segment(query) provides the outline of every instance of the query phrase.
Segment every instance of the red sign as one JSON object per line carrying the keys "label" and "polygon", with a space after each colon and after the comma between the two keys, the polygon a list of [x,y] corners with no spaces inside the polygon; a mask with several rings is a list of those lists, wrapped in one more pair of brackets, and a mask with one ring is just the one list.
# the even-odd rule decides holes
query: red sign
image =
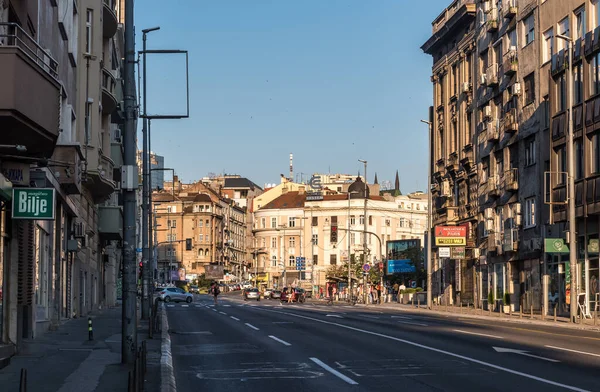
{"label": "red sign", "polygon": [[435,226],[435,238],[443,237],[442,238],[446,237],[450,237],[454,238],[458,237],[462,237],[466,238],[467,234],[467,227],[463,225],[461,226]]}

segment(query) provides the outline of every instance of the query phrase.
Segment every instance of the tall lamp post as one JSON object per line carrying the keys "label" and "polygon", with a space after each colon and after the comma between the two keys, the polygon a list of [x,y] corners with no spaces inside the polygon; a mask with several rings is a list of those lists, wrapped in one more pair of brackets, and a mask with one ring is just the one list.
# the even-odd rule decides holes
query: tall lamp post
{"label": "tall lamp post", "polygon": [[567,96],[568,98],[568,123],[569,125],[567,137],[567,158],[568,164],[567,171],[568,219],[568,224],[569,228],[568,232],[569,254],[570,273],[571,279],[570,283],[571,287],[570,294],[570,314],[571,322],[575,323],[577,318],[577,266],[576,243],[576,224],[575,201],[575,185],[574,150],[573,117],[573,39],[565,35],[559,34],[555,37],[567,41],[569,55],[568,90]]}
{"label": "tall lamp post", "polygon": [[[367,203],[368,197],[367,172],[367,160],[363,160],[359,159],[358,161],[364,164],[364,210],[363,233],[363,242],[364,262],[367,263]],[[364,303],[367,304],[366,278],[365,277],[363,285],[363,289]]]}
{"label": "tall lamp post", "polygon": [[[149,256],[149,185],[149,173],[148,146],[148,119],[144,117],[142,132],[143,136],[142,157],[142,176],[143,180],[142,197],[142,269],[143,278],[142,285],[142,319],[148,319],[150,315],[149,284],[151,278]],[[146,46],[147,34],[153,31],[157,31],[161,27],[155,27],[142,30],[143,38],[143,109],[144,116],[147,114],[147,100],[146,77]]]}
{"label": "tall lamp post", "polygon": [[431,234],[432,220],[432,201],[431,186],[432,168],[431,159],[432,155],[431,151],[432,129],[432,108],[430,108],[430,121],[420,120],[422,122],[428,125],[428,172],[427,191],[428,197],[427,204],[428,202],[427,221],[427,293],[427,308],[432,310],[432,241],[433,239]]}

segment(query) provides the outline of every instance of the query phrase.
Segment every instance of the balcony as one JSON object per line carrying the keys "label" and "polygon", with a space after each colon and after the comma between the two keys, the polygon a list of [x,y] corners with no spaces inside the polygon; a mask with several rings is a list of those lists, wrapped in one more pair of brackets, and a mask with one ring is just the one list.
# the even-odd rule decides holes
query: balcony
{"label": "balcony", "polygon": [[517,110],[518,109],[514,108],[505,113],[503,120],[503,128],[504,132],[509,133],[516,133],[518,130],[518,125]]}
{"label": "balcony", "polygon": [[504,74],[510,76],[515,74],[518,70],[518,61],[516,48],[512,47],[503,57],[503,64],[502,69],[503,67]]}
{"label": "balcony", "polygon": [[454,0],[452,4],[443,11],[434,21],[432,25],[432,35],[421,48],[424,52],[430,54],[435,53],[438,49],[449,37],[453,37],[457,30],[461,29],[476,18],[476,5],[474,0]]}
{"label": "balcony", "polygon": [[495,142],[499,140],[499,132],[498,128],[497,123],[495,120],[491,120],[493,121],[487,123],[486,126],[486,133],[487,141],[490,142]]}
{"label": "balcony", "polygon": [[123,214],[121,206],[98,206],[98,231],[102,240],[122,240],[123,236]]}
{"label": "balcony", "polygon": [[460,162],[461,165],[467,173],[471,172],[471,170],[475,169],[474,160],[474,155],[473,148],[472,144],[468,144],[464,146],[462,150],[463,156]]}
{"label": "balcony", "polygon": [[491,175],[488,179],[488,189],[487,187],[489,197],[499,197],[501,194],[500,184],[499,179],[497,175]]}
{"label": "balcony", "polygon": [[121,167],[123,166],[124,158],[124,154],[123,145],[118,142],[111,142],[111,159],[114,164],[113,176],[113,180],[117,181],[121,181]]}
{"label": "balcony", "polygon": [[98,203],[107,199],[116,189],[116,185],[113,180],[114,162],[109,158],[100,153],[99,156],[97,168],[89,167],[88,170],[88,180],[86,185],[90,190],[95,202]]}
{"label": "balcony", "polygon": [[59,173],[58,180],[64,192],[70,195],[77,195],[81,194],[81,184],[82,180],[81,163],[84,158],[81,147],[77,142],[72,144],[60,144],[56,145],[53,156],[52,156],[54,160],[66,163],[66,166],[58,166],[54,168],[54,171]]}
{"label": "balcony", "polygon": [[459,168],[458,161],[458,156],[456,152],[452,152],[449,156],[446,162],[447,163],[446,170],[450,173],[455,173],[457,172]]}
{"label": "balcony", "polygon": [[499,21],[498,18],[498,9],[494,7],[490,9],[486,15],[486,27],[488,32],[494,32],[498,30]]}
{"label": "balcony", "polygon": [[553,117],[551,123],[552,136],[552,140],[557,140],[566,135],[566,124],[567,122],[566,117],[566,113],[567,112],[563,111]]}
{"label": "balcony", "polygon": [[565,49],[561,49],[557,54],[552,55],[551,62],[551,72],[552,76],[558,75],[565,71],[568,66],[569,62],[568,57],[568,53]]}
{"label": "balcony", "polygon": [[502,178],[502,187],[505,191],[514,192],[518,191],[519,187],[518,170],[517,168],[513,168],[504,172]]}
{"label": "balcony", "polygon": [[497,63],[494,63],[489,66],[486,71],[486,85],[489,87],[497,86],[499,82],[498,72],[498,68],[499,68]]}
{"label": "balcony", "polygon": [[115,94],[116,85],[116,80],[109,70],[102,68],[102,108],[103,114],[109,115],[113,113],[117,107],[118,103]]}
{"label": "balcony", "polygon": [[117,30],[118,26],[118,21],[116,13],[115,0],[103,0],[103,38],[112,38],[115,34]]}
{"label": "balcony", "polygon": [[53,152],[59,132],[59,108],[60,85],[57,79],[58,75],[58,63],[32,38],[25,33],[20,27],[13,23],[0,23],[0,127],[1,131],[0,144],[12,144],[24,145],[28,148],[26,155],[50,158]]}
{"label": "balcony", "polygon": [[509,19],[517,15],[518,9],[516,0],[508,0],[506,4],[504,4],[503,9],[503,17]]}

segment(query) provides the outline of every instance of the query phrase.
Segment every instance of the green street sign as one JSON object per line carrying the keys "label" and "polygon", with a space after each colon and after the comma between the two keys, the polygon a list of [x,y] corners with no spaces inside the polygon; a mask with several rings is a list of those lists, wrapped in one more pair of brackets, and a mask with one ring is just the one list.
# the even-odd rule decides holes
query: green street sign
{"label": "green street sign", "polygon": [[545,241],[545,249],[544,249],[546,253],[555,254],[564,254],[569,253],[569,247],[564,243],[564,239],[560,238],[546,238]]}
{"label": "green street sign", "polygon": [[12,209],[12,219],[54,220],[55,190],[54,188],[13,188]]}

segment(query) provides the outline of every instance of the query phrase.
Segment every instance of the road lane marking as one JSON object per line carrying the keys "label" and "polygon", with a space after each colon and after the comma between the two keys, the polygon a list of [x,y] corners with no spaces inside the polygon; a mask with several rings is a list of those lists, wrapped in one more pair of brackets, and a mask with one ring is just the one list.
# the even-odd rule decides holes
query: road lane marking
{"label": "road lane marking", "polygon": [[231,307],[231,305],[227,304],[222,305],[225,307]]}
{"label": "road lane marking", "polygon": [[167,307],[175,307],[175,305],[173,304],[168,304]]}
{"label": "road lane marking", "polygon": [[342,316],[338,315],[331,314],[327,314],[326,317],[330,317],[343,318]]}
{"label": "road lane marking", "polygon": [[270,338],[278,342],[287,346],[291,346],[291,344],[287,342],[272,335],[269,335],[269,339]]}
{"label": "road lane marking", "polygon": [[507,326],[499,324],[489,324],[472,321],[471,322],[463,321],[464,324],[470,324],[480,326],[485,326],[503,328],[516,330],[533,333],[539,333],[549,335],[559,336],[572,338],[577,339],[584,339],[589,340],[600,341],[600,338],[595,337],[583,336],[573,336],[575,335],[557,333],[544,331],[540,330],[515,327]]}
{"label": "road lane marking", "polygon": [[230,316],[231,319],[238,321],[240,321],[240,319],[233,316]]}
{"label": "road lane marking", "polygon": [[275,321],[277,322],[273,322],[273,324],[293,324],[293,322],[287,321]]}
{"label": "road lane marking", "polygon": [[189,305],[185,304],[180,305],[183,307],[189,307]]}
{"label": "road lane marking", "polygon": [[511,353],[525,356],[542,360],[556,363],[561,361],[535,355],[531,354],[524,350],[506,348],[498,347],[493,347],[493,348],[496,352],[503,353]]}
{"label": "road lane marking", "polygon": [[203,307],[203,305],[198,305],[198,304],[194,306],[197,308]]}
{"label": "road lane marking", "polygon": [[212,308],[214,309],[211,310],[217,312],[217,309]]}
{"label": "road lane marking", "polygon": [[220,314],[227,315],[227,313],[220,311],[219,312]]}
{"label": "road lane marking", "polygon": [[553,349],[571,352],[580,354],[585,355],[600,357],[600,354],[597,354],[586,352],[570,349],[554,346],[546,345],[544,346]]}
{"label": "road lane marking", "polygon": [[379,317],[366,315],[359,315],[362,317],[373,319],[379,319]]}
{"label": "road lane marking", "polygon": [[397,323],[412,325],[423,326],[428,326],[428,324],[421,323],[408,321],[397,321]]}
{"label": "road lane marking", "polygon": [[256,327],[251,324],[247,323],[245,323],[245,325],[253,329],[258,331],[260,329]]}
{"label": "road lane marking", "polygon": [[391,316],[391,318],[397,318],[410,320],[414,319],[412,317],[400,316]]}
{"label": "road lane marking", "polygon": [[[440,349],[404,339],[371,331],[353,327],[336,322],[328,321],[306,316],[285,312],[279,312],[290,316],[309,320],[324,324],[327,324],[369,335],[376,336],[406,344],[416,347],[435,352],[447,355],[452,357],[461,359],[484,366],[537,381],[547,384],[564,388],[568,390],[580,392],[592,392],[584,389],[550,380],[519,371],[504,367],[463,355]],[[262,311],[273,312],[267,309],[258,309]]]}
{"label": "road lane marking", "polygon": [[358,383],[345,375],[329,366],[317,358],[311,357],[310,360],[329,372],[334,375],[341,379],[347,383],[353,385],[358,385]]}
{"label": "road lane marking", "polygon": [[454,329],[453,331],[462,333],[467,334],[481,336],[498,339],[504,339],[504,337],[486,334],[472,332],[461,330]]}

